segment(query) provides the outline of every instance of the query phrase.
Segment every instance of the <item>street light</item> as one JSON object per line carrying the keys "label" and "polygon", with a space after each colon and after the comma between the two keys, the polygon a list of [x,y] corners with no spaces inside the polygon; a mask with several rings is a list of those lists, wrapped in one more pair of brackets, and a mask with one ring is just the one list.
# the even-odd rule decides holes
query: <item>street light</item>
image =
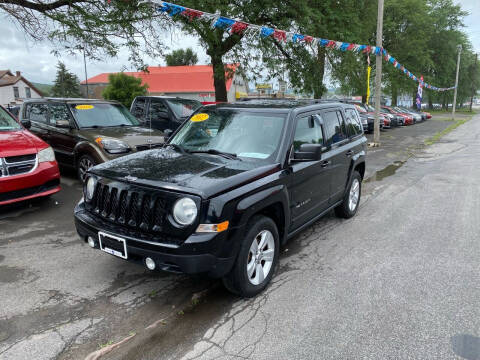
{"label": "street light", "polygon": [[460,61],[462,49],[462,45],[459,45],[457,46],[458,52],[457,67],[456,72],[456,77],[454,93],[454,97],[452,113],[452,119],[455,120],[456,103],[457,99],[457,95],[458,85],[459,75]]}

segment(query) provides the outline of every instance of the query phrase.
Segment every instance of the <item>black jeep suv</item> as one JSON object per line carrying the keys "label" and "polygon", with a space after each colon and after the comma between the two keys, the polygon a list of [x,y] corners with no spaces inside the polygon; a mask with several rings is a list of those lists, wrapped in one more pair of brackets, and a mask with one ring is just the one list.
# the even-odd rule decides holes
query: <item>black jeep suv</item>
{"label": "black jeep suv", "polygon": [[122,258],[143,263],[147,268],[187,273],[205,273],[214,277],[222,277],[226,288],[244,297],[254,296],[263,290],[271,279],[278,261],[281,245],[333,208],[339,217],[349,218],[354,216],[358,208],[365,169],[366,142],[358,114],[353,105],[335,103],[277,102],[271,103],[239,103],[208,106],[199,110],[174,133],[164,148],[136,153],[90,168],[84,190],[84,197],[75,209],[75,224],[80,237],[91,246]]}

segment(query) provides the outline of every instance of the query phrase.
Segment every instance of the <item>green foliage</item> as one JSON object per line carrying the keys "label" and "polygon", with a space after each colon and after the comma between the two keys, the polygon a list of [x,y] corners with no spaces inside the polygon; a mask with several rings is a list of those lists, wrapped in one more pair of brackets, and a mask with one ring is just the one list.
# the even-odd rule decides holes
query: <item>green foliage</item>
{"label": "green foliage", "polygon": [[62,62],[58,62],[57,67],[57,72],[55,81],[53,86],[50,91],[50,95],[53,97],[57,97],[78,98],[82,97],[79,85],[80,81],[76,75],[68,71],[66,67]]}
{"label": "green foliage", "polygon": [[51,90],[53,86],[54,85],[39,83],[32,82],[33,85],[46,97],[52,96],[51,94]]}
{"label": "green foliage", "polygon": [[105,99],[110,100],[115,100],[130,108],[130,106],[136,96],[142,96],[147,94],[148,85],[142,85],[142,80],[133,76],[126,75],[125,73],[119,73],[115,74],[109,74],[109,83],[107,87],[103,90],[102,95]]}
{"label": "green foliage", "polygon": [[187,48],[186,50],[182,49],[175,50],[170,54],[166,54],[165,59],[168,66],[183,66],[194,65],[198,62],[198,58],[191,48]]}

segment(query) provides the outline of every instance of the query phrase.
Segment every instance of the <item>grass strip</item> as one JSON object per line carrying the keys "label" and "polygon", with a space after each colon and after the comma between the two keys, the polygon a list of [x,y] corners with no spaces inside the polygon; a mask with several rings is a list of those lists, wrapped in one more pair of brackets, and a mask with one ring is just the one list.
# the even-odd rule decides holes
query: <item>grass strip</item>
{"label": "grass strip", "polygon": [[463,120],[458,120],[456,121],[441,132],[437,132],[434,136],[425,140],[425,145],[432,145],[437,142],[444,136],[448,134],[458,127],[470,120],[468,119],[461,119]]}

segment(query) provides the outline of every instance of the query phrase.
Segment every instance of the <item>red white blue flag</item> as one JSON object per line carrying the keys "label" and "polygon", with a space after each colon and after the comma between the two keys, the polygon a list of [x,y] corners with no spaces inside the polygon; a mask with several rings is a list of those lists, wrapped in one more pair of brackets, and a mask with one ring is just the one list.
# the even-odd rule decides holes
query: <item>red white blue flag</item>
{"label": "red white blue flag", "polygon": [[416,103],[418,110],[421,110],[422,103],[423,89],[423,76],[421,76],[419,83],[416,99]]}

